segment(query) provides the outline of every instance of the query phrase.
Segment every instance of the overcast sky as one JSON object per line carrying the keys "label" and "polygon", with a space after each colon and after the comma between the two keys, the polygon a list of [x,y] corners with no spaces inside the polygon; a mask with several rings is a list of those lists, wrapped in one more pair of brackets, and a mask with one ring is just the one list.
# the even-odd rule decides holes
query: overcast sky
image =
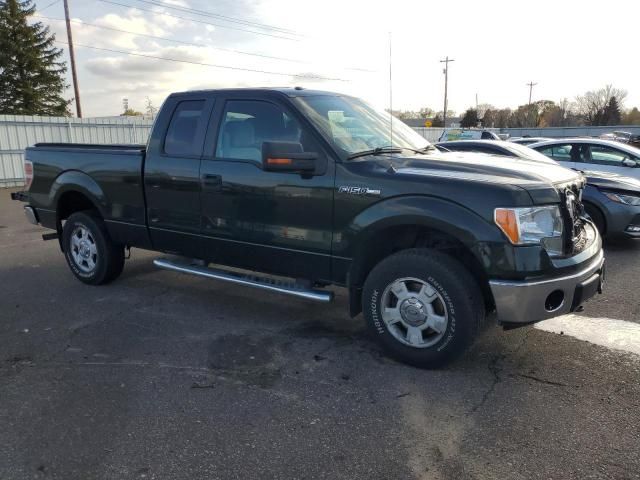
{"label": "overcast sky", "polygon": [[[84,116],[106,116],[122,113],[122,98],[128,98],[130,107],[144,111],[146,95],[158,106],[170,92],[190,89],[243,86],[302,86],[356,94],[381,107],[389,107],[389,31],[392,39],[393,109],[442,108],[444,83],[440,60],[446,56],[456,59],[450,66],[449,108],[459,112],[475,104],[476,93],[480,102],[500,107],[515,107],[528,101],[528,81],[538,82],[533,91],[534,99],[561,100],[610,83],[629,92],[625,107],[640,106],[639,69],[636,57],[640,4],[639,0],[542,0],[527,2],[500,0],[417,1],[303,0],[151,0],[167,6],[156,6],[140,0],[108,0],[125,6],[98,0],[69,0],[73,20],[184,42],[180,43],[87,26],[76,22],[72,23]],[[194,62],[268,71],[261,73],[166,61],[80,47],[84,45]],[[62,0],[36,0],[44,16],[63,19]],[[243,24],[174,9],[170,6],[202,10],[252,24]],[[63,22],[43,18],[57,35],[58,40],[67,42]],[[196,21],[175,18],[162,13],[191,18]],[[263,56],[239,54],[230,49]]]}

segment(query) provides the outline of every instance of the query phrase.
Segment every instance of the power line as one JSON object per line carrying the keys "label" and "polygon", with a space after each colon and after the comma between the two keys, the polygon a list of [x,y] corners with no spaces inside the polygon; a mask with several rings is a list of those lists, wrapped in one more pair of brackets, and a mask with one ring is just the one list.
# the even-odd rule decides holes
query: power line
{"label": "power line", "polygon": [[54,1],[48,4],[48,5],[41,9],[38,9],[39,12],[43,11],[56,4],[60,2],[62,0],[54,0]]}
{"label": "power line", "polygon": [[[242,51],[234,49],[229,49],[222,47],[216,47],[206,44],[189,42],[181,40],[129,31],[117,28],[100,25],[91,23],[76,19],[71,19],[71,22],[88,26],[129,34],[136,36],[172,42],[190,46],[203,47],[234,53],[271,59],[306,64],[311,64],[312,62],[301,60],[256,53]],[[38,15],[35,17],[58,21],[65,21],[64,19],[56,18],[42,15]]]}
{"label": "power line", "polygon": [[110,0],[97,0],[97,1],[114,5],[116,5],[128,8],[134,8],[141,11],[145,11],[157,15],[161,15],[207,25],[216,26],[222,28],[230,29],[264,36],[292,41],[300,41],[300,39],[279,35],[272,34],[264,32],[260,32],[253,30],[249,30],[238,27],[236,27],[194,19],[164,12],[159,12],[149,9],[120,3]]}
{"label": "power line", "polygon": [[[167,41],[189,46],[201,47],[244,55],[303,64],[311,65],[314,62],[302,60],[244,51],[215,46],[199,43],[190,42],[171,38],[140,33],[107,26],[100,25],[76,19],[69,20],[73,23],[89,26],[101,29],[109,30],[146,38],[161,40]],[[340,67],[349,70],[370,73],[375,73],[375,71],[368,69],[353,67]],[[65,19],[58,18],[37,14],[35,18],[41,18],[49,20],[64,22]]]}
{"label": "power line", "polygon": [[270,25],[241,19],[198,9],[176,5],[172,5],[154,0],[134,0],[139,2],[158,6],[182,12],[195,14],[220,19],[229,22],[249,26],[261,28],[278,31],[282,33],[297,35],[302,35],[292,30]]}
{"label": "power line", "polygon": [[[167,57],[163,57],[146,54],[131,52],[120,50],[92,46],[74,43],[74,45],[78,47],[123,54],[133,56],[167,61],[181,63],[217,68],[268,74],[282,76],[306,78],[316,80],[327,80],[347,82],[350,80],[339,78],[327,77],[316,75],[302,74],[268,71],[241,67],[237,67],[226,65],[212,64],[201,62],[197,62]],[[55,40],[58,43],[68,45],[68,43]]]}

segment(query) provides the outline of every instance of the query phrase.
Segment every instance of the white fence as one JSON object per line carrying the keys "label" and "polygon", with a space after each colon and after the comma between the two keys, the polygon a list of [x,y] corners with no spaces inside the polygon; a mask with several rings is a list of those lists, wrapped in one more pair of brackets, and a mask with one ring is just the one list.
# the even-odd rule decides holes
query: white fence
{"label": "white fence", "polygon": [[0,187],[22,186],[24,182],[23,161],[25,148],[39,142],[61,142],[107,144],[145,144],[152,125],[151,120],[134,117],[98,118],[76,119],[78,118],[0,115]]}
{"label": "white fence", "polygon": [[[94,118],[82,119],[62,117],[48,117],[0,115],[0,187],[20,186],[24,184],[23,173],[24,148],[39,142],[61,142],[107,144],[145,144],[152,125],[152,120],[136,117]],[[524,129],[491,129],[500,133],[506,133],[514,137],[524,135],[554,137],[583,136],[595,136],[615,130],[622,130],[640,134],[640,126],[617,126],[615,127],[583,127]],[[414,127],[416,131],[430,142],[437,142],[442,133],[443,128],[434,128]]]}

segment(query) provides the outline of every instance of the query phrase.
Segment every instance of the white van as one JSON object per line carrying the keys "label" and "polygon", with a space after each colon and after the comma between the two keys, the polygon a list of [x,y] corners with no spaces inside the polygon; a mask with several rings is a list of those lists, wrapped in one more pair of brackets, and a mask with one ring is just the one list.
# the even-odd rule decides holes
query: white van
{"label": "white van", "polygon": [[444,130],[438,141],[441,142],[461,140],[502,140],[499,136],[493,132],[487,130],[471,129],[451,128]]}

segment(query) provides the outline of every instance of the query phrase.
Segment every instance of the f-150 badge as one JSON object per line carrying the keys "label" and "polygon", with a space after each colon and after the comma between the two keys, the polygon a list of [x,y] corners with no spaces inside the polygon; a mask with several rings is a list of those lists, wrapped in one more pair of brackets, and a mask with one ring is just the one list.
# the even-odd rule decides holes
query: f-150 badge
{"label": "f-150 badge", "polygon": [[345,186],[339,186],[339,193],[344,193],[356,195],[380,195],[382,190],[378,189],[372,189],[367,187]]}

